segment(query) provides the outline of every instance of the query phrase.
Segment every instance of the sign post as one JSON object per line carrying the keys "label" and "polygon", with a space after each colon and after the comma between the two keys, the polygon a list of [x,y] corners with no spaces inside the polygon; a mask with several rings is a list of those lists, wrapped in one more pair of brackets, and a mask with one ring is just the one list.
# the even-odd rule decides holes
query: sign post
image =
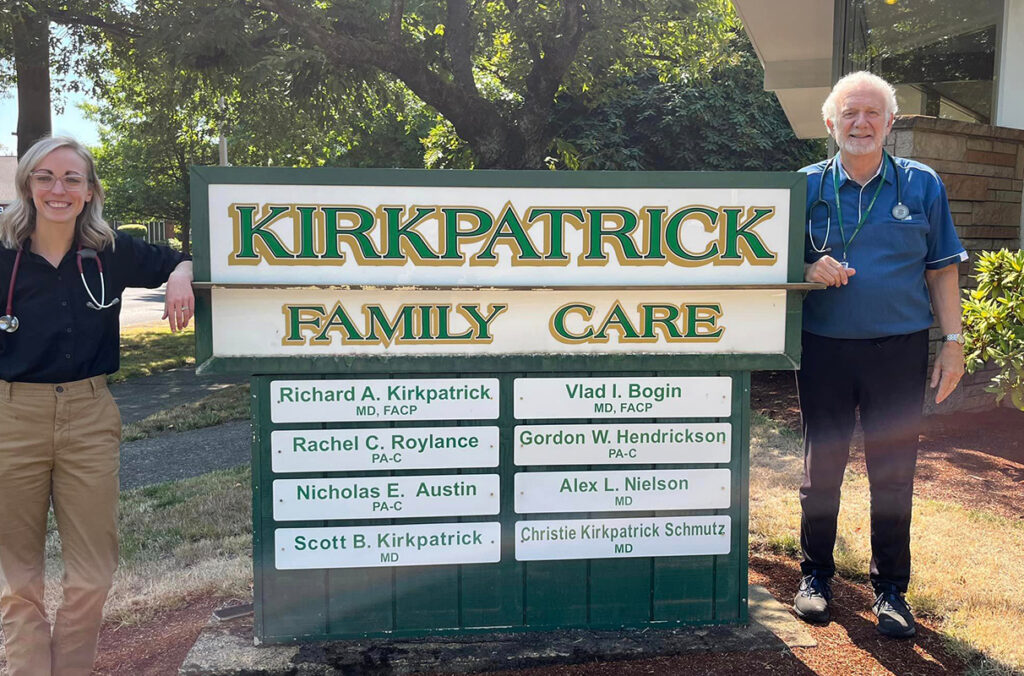
{"label": "sign post", "polygon": [[199,372],[243,372],[252,376],[255,639],[262,642],[582,627],[596,629],[746,622],[749,387],[751,369],[792,369],[798,364],[804,184],[802,174],[473,172],[195,168],[192,189],[199,318]]}

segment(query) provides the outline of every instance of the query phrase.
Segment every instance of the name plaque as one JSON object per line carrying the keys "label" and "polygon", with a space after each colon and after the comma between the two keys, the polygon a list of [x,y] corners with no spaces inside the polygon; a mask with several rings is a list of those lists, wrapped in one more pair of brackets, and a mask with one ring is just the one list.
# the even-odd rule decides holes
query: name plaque
{"label": "name plaque", "polygon": [[514,416],[519,419],[679,417],[728,417],[731,410],[731,377],[597,377],[593,378],[518,378],[514,380]]}
{"label": "name plaque", "polygon": [[586,512],[599,511],[633,511],[689,509],[721,509],[730,507],[730,469],[699,469],[695,470],[643,470],[571,472],[538,472],[518,473],[514,475],[515,511],[519,513]]}
{"label": "name plaque", "polygon": [[378,428],[364,429],[300,430],[274,430],[271,435],[271,450],[272,468],[275,473],[460,468],[498,467],[499,428],[492,426],[479,427]]}
{"label": "name plaque", "polygon": [[387,567],[398,566],[461,564],[498,562],[500,558],[500,524],[496,522],[454,523],[314,528],[280,528],[275,530],[275,569],[282,570],[323,568]]}
{"label": "name plaque", "polygon": [[521,466],[538,465],[646,464],[663,463],[729,463],[731,454],[731,423],[635,423],[631,424],[613,424],[531,425],[515,427],[514,463]]}
{"label": "name plaque", "polygon": [[270,385],[271,421],[277,423],[342,422],[406,420],[460,420],[497,419],[499,414],[499,386],[497,378],[472,378],[462,379],[435,379],[353,380],[273,380]]}
{"label": "name plaque", "polygon": [[387,477],[281,479],[273,481],[274,521],[367,519],[446,516],[491,515],[499,513],[499,476],[494,474]]}
{"label": "name plaque", "polygon": [[728,515],[710,516],[654,517],[619,519],[557,520],[518,521],[515,525],[515,557],[519,561],[672,556],[726,554],[730,553],[731,531],[731,520]]}

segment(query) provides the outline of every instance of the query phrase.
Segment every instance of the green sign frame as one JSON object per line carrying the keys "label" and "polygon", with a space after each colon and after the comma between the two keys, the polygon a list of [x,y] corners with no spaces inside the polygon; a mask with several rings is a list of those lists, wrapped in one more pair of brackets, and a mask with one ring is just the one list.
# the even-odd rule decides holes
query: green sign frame
{"label": "green sign frame", "polygon": [[[539,631],[571,628],[608,629],[746,623],[747,609],[750,371],[792,369],[799,366],[802,292],[813,287],[803,283],[803,216],[805,209],[805,175],[798,173],[455,171],[195,167],[192,171],[192,224],[197,294],[197,370],[201,373],[242,373],[251,375],[254,602],[256,643],[290,643],[315,640],[459,634],[500,631]],[[785,347],[783,353],[650,355],[512,355],[304,357],[213,357],[210,289],[219,285],[210,278],[209,187],[216,184],[615,188],[769,188],[789,190],[789,261],[784,284],[671,287],[681,289],[784,289],[786,293]],[[730,376],[732,409],[726,417],[697,419],[692,417],[630,418],[629,423],[727,422],[733,425],[729,463],[630,465],[630,469],[729,469],[732,498],[728,509],[571,514],[573,518],[728,515],[732,523],[730,553],[717,555],[526,561],[515,559],[514,522],[567,516],[552,514],[517,514],[513,508],[515,473],[566,469],[562,466],[518,467],[513,463],[514,425],[613,422],[607,419],[524,420],[513,417],[512,381],[519,377],[543,378],[555,375],[622,377]],[[501,510],[497,517],[464,517],[274,522],[272,483],[278,477],[271,465],[270,435],[276,430],[430,427],[495,425],[499,426],[499,468],[455,470],[458,474],[499,473]],[[498,420],[453,422],[274,423],[271,418],[270,384],[285,375],[289,380],[493,377],[500,382],[500,414]],[[496,521],[501,523],[501,558],[499,563],[299,570],[275,569],[274,526],[301,527],[399,525]],[[359,472],[359,477],[402,476],[410,469]],[[573,470],[622,470],[622,465],[584,465]],[[288,478],[323,478],[329,472],[288,474]],[[416,471],[417,475],[443,474],[439,471]]]}

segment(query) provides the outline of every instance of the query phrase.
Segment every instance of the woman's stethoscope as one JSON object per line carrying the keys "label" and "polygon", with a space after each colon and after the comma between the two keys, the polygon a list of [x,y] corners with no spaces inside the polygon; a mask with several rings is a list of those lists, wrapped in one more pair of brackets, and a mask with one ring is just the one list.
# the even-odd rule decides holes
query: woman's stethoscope
{"label": "woman's stethoscope", "polygon": [[[892,207],[891,214],[895,220],[906,220],[910,215],[910,209],[902,201],[902,186],[898,170],[893,159],[887,153],[883,151],[882,175],[877,188],[867,209],[861,217],[857,227],[849,241],[846,240],[842,219],[842,211],[838,193],[839,187],[835,163],[836,155],[829,159],[824,168],[819,184],[817,199],[808,207],[808,236],[811,247],[817,253],[826,253],[832,250],[827,245],[830,232],[832,207],[823,197],[825,177],[831,171],[832,175],[838,222],[844,249],[843,256],[843,267],[848,267],[846,260],[846,250],[858,233],[866,220],[884,184],[888,169],[888,164],[892,163],[896,190],[896,204]],[[826,210],[826,230],[822,246],[818,247],[814,240],[812,225],[813,211],[820,206],[824,206]]]}
{"label": "woman's stethoscope", "polygon": [[[105,277],[101,260],[94,249],[79,247],[76,256],[77,267],[84,287],[90,299],[85,306],[98,311],[109,308],[119,303],[120,298],[115,298],[107,304],[105,296]],[[0,331],[11,333],[16,332],[20,325],[18,318],[13,313],[13,293],[22,254],[24,249],[20,247],[16,255],[10,278],[10,283],[7,296],[6,314],[0,317]],[[82,261],[84,257],[95,260],[99,272],[100,282],[100,300],[96,299],[85,278]]]}

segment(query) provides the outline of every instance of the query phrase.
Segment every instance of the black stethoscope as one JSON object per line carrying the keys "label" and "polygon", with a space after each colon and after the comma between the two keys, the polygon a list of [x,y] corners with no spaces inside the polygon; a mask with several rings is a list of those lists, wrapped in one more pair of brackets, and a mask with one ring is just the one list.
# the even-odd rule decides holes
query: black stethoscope
{"label": "black stethoscope", "polygon": [[[827,245],[830,232],[832,211],[831,205],[824,198],[825,176],[832,172],[837,209],[841,209],[838,192],[838,180],[835,175],[837,171],[835,164],[837,155],[829,159],[825,166],[819,183],[817,199],[808,207],[808,236],[812,249],[818,253],[826,253],[832,250]],[[891,214],[895,220],[906,220],[910,215],[910,209],[902,201],[902,186],[898,170],[893,158],[883,151],[883,163],[887,158],[892,165],[896,190],[896,204],[892,207]],[[821,205],[826,209],[826,230],[822,247],[817,247],[814,241],[812,227],[813,211]],[[884,183],[887,165],[883,164],[879,192]],[[868,209],[875,203],[873,199]],[[847,244],[844,236],[844,246]]]}
{"label": "black stethoscope", "polygon": [[[101,260],[94,249],[79,247],[76,253],[77,266],[83,285],[90,299],[86,304],[87,307],[98,311],[112,307],[120,302],[120,298],[115,298],[107,304],[105,296],[105,277]],[[11,273],[6,305],[6,314],[0,317],[0,330],[9,333],[16,332],[21,323],[13,313],[13,293],[23,251],[23,247],[19,247]],[[96,299],[85,278],[82,261],[84,257],[95,260],[99,272],[100,282],[100,300]]]}

